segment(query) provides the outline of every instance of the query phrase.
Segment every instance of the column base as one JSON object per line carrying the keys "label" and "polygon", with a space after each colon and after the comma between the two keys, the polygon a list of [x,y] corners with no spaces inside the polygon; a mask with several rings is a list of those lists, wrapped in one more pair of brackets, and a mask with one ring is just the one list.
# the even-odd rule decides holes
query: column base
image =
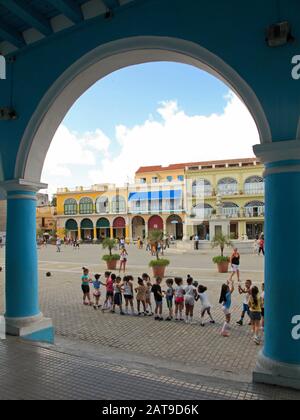
{"label": "column base", "polygon": [[287,363],[278,362],[268,358],[261,352],[258,358],[257,365],[253,374],[253,381],[256,383],[260,383],[264,384],[275,385],[300,390],[300,365],[286,364]]}
{"label": "column base", "polygon": [[54,330],[52,320],[48,318],[46,318],[41,314],[34,317],[22,318],[5,318],[6,326],[6,334],[19,337],[26,340],[33,341],[44,342],[52,344],[54,343]]}

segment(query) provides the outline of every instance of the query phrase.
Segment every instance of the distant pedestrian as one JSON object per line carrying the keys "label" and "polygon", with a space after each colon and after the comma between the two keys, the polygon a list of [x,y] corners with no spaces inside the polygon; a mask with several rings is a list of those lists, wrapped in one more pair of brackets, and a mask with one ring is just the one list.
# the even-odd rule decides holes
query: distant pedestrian
{"label": "distant pedestrian", "polygon": [[261,238],[259,241],[259,250],[258,254],[261,255],[262,252],[263,256],[265,255],[265,243],[264,238]]}
{"label": "distant pedestrian", "polygon": [[194,238],[194,246],[195,250],[199,250],[199,237],[197,233]]}
{"label": "distant pedestrian", "polygon": [[61,252],[61,248],[62,242],[60,238],[57,238],[56,242],[57,252],[59,253]]}

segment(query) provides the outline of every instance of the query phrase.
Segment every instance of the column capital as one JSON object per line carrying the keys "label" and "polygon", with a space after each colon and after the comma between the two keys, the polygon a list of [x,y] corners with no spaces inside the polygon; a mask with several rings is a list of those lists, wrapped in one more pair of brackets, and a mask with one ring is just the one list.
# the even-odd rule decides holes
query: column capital
{"label": "column capital", "polygon": [[33,192],[37,192],[42,189],[46,189],[48,186],[47,184],[30,181],[22,179],[12,179],[14,180],[9,180],[1,182],[0,183],[0,190],[2,190],[6,193],[14,191]]}
{"label": "column capital", "polygon": [[264,164],[266,168],[264,175],[265,177],[269,175],[300,172],[300,140],[294,140],[292,141],[285,141],[275,142],[268,144],[257,145],[253,147],[254,152],[260,161],[260,162]]}
{"label": "column capital", "polygon": [[255,154],[259,159],[262,163],[266,164],[284,161],[291,161],[300,160],[300,140],[294,140],[290,141],[271,142],[273,143],[255,145],[253,148]]}

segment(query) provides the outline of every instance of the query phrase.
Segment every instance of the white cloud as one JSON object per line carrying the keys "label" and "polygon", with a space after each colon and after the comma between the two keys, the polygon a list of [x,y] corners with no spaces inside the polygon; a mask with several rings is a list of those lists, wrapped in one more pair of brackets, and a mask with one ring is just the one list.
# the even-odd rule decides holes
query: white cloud
{"label": "white cloud", "polygon": [[190,162],[210,160],[249,157],[253,156],[252,146],[259,142],[258,132],[255,124],[245,105],[231,92],[227,97],[228,101],[223,113],[219,115],[215,114],[208,116],[190,116],[180,109],[176,101],[162,102],[157,111],[162,119],[156,119],[152,117],[143,124],[130,128],[123,125],[116,127],[116,138],[121,146],[121,152],[117,157],[103,159],[101,170],[89,170],[89,176],[92,183],[111,182],[120,184],[133,179],[135,171],[141,166],[156,165],[168,165],[174,163]]}
{"label": "white cloud", "polygon": [[111,140],[99,129],[94,132],[88,132],[81,135],[71,131],[63,124],[58,130],[54,138],[44,166],[43,179],[49,183],[49,191],[54,192],[57,187],[82,185],[86,186],[107,182],[115,183],[119,185],[133,181],[135,172],[140,166],[157,165],[168,165],[174,163],[249,157],[253,156],[252,146],[259,142],[258,132],[255,124],[245,105],[232,93],[228,93],[226,106],[223,113],[206,116],[200,115],[190,116],[180,109],[177,101],[169,101],[161,102],[155,115],[151,114],[145,123],[130,128],[123,125],[116,126],[115,136],[120,150],[116,156],[111,156],[110,152]]}
{"label": "white cloud", "polygon": [[88,132],[81,135],[75,132],[70,131],[65,125],[61,125],[58,129],[53,139],[45,161],[42,177],[49,185],[49,192],[52,193],[59,187],[63,187],[72,184],[77,181],[76,174],[81,178],[79,184],[90,182],[88,178],[84,179],[84,175],[83,168],[86,174],[89,168],[97,165],[97,154],[101,152],[101,156],[109,157],[109,153],[110,139],[99,129],[94,132]]}

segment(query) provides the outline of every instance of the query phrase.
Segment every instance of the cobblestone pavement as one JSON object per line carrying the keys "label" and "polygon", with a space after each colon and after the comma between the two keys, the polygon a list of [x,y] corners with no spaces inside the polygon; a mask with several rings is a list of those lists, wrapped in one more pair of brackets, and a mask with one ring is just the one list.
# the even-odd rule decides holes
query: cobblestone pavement
{"label": "cobblestone pavement", "polygon": [[178,372],[164,369],[156,372],[149,372],[142,367],[136,368],[125,362],[111,362],[73,352],[66,352],[58,347],[37,345],[26,343],[14,338],[10,338],[4,341],[0,341],[0,400],[55,400],[59,399],[78,400],[140,400],[155,401],[166,400],[171,402],[181,400],[299,400],[299,393],[279,388],[211,378],[193,374],[185,374],[183,379]]}
{"label": "cobblestone pavement", "polygon": [[[78,252],[66,247],[60,255],[51,247],[40,250],[40,300],[43,313],[53,319],[57,336],[55,346],[37,345],[12,338],[0,341],[0,399],[122,399],[171,400],[244,399],[248,400],[267,399],[300,399],[300,393],[275,387],[252,385],[251,375],[259,349],[252,341],[248,326],[241,328],[235,324],[239,317],[242,299],[235,293],[233,301],[233,318],[232,333],[229,339],[222,338],[219,333],[223,318],[218,302],[220,286],[229,276],[217,274],[211,262],[212,254],[180,253],[175,249],[169,251],[167,256],[172,261],[167,275],[193,275],[195,279],[207,286],[216,322],[215,327],[207,324],[205,328],[199,327],[199,306],[196,311],[197,326],[171,322],[156,322],[150,317],[142,318],[105,313],[83,306],[80,286],[81,266],[86,265],[94,272],[104,273],[105,267],[101,262],[101,249],[96,246],[85,246]],[[263,281],[263,259],[256,256],[243,256],[243,280],[250,277],[259,284]],[[129,272],[136,276],[146,270],[149,255],[132,248],[129,253]],[[0,294],[3,295],[4,283],[4,272],[0,276]],[[4,265],[3,249],[0,253],[0,265]],[[46,271],[51,271],[52,277],[45,277]],[[0,311],[4,312],[2,302]]]}
{"label": "cobblestone pavement", "polygon": [[[79,341],[83,341],[110,349],[120,350],[134,357],[140,356],[158,358],[166,363],[176,363],[188,369],[198,369],[199,373],[220,378],[250,381],[259,348],[252,341],[251,333],[247,325],[241,328],[236,325],[241,310],[242,298],[235,293],[233,301],[233,320],[231,337],[225,340],[219,333],[224,318],[218,302],[221,284],[228,279],[228,275],[218,275],[211,261],[213,254],[204,254],[193,252],[187,254],[171,249],[166,256],[172,261],[167,275],[183,275],[190,274],[201,283],[207,285],[216,325],[207,325],[203,329],[199,324],[199,310],[200,306],[196,306],[196,317],[197,325],[188,325],[172,322],[156,322],[150,317],[141,318],[129,316],[121,317],[117,314],[103,313],[81,304],[82,297],[80,286],[81,267],[84,265],[90,267],[92,273],[98,272],[103,273],[105,267],[101,261],[101,248],[97,246],[83,246],[79,252],[67,247],[62,249],[62,254],[56,253],[54,246],[39,250],[40,264],[40,294],[41,308],[45,316],[53,318],[57,336]],[[243,280],[250,277],[259,284],[263,281],[263,258],[252,255],[242,257]],[[150,256],[144,252],[130,247],[128,272],[136,275],[146,271]],[[4,273],[0,274],[0,294],[3,295]],[[0,253],[0,265],[4,262],[3,249]],[[46,271],[51,271],[53,277],[47,278],[45,275]],[[3,305],[1,301],[0,311],[3,312]]]}

